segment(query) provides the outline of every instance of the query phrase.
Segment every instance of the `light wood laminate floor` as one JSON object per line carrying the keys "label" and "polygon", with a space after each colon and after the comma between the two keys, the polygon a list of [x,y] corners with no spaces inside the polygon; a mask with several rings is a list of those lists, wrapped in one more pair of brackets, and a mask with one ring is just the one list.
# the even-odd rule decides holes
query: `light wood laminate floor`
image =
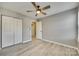
{"label": "light wood laminate floor", "polygon": [[10,47],[4,48],[0,50],[0,56],[78,56],[78,54],[77,50],[70,48],[69,48],[55,44],[46,42],[44,41],[39,40],[35,40],[35,41],[22,44],[20,44]]}

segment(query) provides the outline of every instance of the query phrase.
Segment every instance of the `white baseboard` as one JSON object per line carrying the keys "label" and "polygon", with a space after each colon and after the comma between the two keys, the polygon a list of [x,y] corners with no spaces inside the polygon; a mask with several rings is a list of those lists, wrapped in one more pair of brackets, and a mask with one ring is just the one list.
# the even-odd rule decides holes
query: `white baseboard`
{"label": "white baseboard", "polygon": [[33,40],[26,40],[28,41],[23,41],[23,43],[26,43],[31,41]]}
{"label": "white baseboard", "polygon": [[57,44],[60,45],[70,48],[72,48],[78,50],[79,50],[77,47],[75,47],[65,44],[57,42],[44,39],[42,40],[44,41]]}

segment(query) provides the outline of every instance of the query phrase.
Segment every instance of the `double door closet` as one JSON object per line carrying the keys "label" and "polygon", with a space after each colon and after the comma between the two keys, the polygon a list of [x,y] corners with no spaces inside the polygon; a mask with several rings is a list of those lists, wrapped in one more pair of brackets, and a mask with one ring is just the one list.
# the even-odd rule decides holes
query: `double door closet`
{"label": "double door closet", "polygon": [[2,48],[10,46],[15,44],[22,43],[22,20],[20,19],[15,18],[6,16],[2,16]]}

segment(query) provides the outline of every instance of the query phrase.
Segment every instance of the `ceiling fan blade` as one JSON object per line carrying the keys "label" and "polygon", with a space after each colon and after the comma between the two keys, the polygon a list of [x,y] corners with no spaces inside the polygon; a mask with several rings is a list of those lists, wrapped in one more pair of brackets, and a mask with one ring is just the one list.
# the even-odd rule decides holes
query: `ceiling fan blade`
{"label": "ceiling fan blade", "polygon": [[46,15],[46,13],[44,12],[40,12],[44,15]]}
{"label": "ceiling fan blade", "polygon": [[25,12],[34,12],[32,10],[28,10]]}
{"label": "ceiling fan blade", "polygon": [[42,8],[42,10],[45,10],[50,8],[50,5],[47,6]]}
{"label": "ceiling fan blade", "polygon": [[37,6],[35,2],[32,2],[32,4],[37,10]]}

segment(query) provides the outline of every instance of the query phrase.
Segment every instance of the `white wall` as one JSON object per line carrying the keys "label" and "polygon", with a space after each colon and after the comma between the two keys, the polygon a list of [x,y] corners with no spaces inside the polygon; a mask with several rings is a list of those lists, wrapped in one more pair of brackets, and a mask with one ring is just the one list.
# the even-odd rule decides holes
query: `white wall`
{"label": "white wall", "polygon": [[41,19],[43,27],[42,26],[43,30],[43,39],[45,39],[51,41],[55,41],[61,43],[63,43],[69,45],[76,46],[77,42],[77,38],[76,40],[77,35],[77,31],[75,30],[77,30],[76,26],[78,25],[76,24],[77,18],[77,9],[78,8],[67,11],[56,14],[45,18]]}

